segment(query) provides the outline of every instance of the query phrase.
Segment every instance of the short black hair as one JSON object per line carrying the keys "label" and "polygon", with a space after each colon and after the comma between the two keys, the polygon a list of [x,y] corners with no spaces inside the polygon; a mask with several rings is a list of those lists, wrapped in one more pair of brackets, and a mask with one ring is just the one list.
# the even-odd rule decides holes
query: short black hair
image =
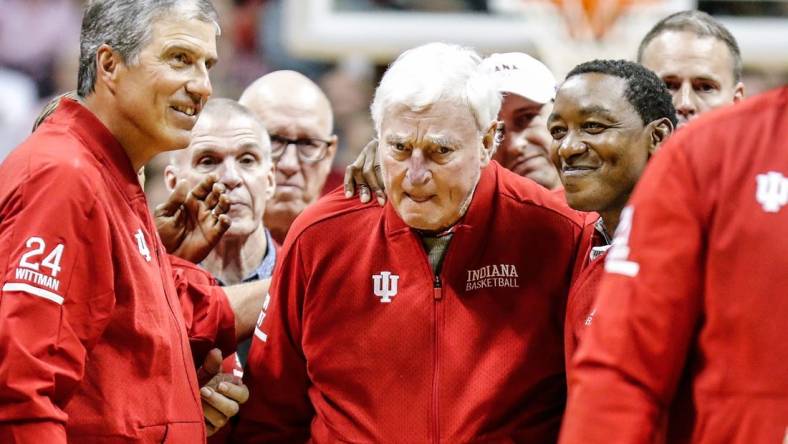
{"label": "short black hair", "polygon": [[593,60],[576,66],[567,74],[566,80],[577,75],[591,73],[597,73],[623,78],[627,84],[624,94],[626,98],[636,110],[644,123],[644,125],[661,118],[668,118],[675,128],[677,124],[676,111],[672,103],[672,98],[663,81],[654,73],[640,64],[625,60]]}
{"label": "short black hair", "polygon": [[672,14],[659,21],[646,35],[642,40],[638,48],[637,61],[642,62],[644,50],[652,40],[662,33],[668,31],[686,31],[701,37],[713,37],[723,42],[727,47],[733,59],[732,71],[735,82],[740,82],[742,75],[743,65],[739,46],[735,38],[727,28],[706,12],[695,10],[687,10]]}

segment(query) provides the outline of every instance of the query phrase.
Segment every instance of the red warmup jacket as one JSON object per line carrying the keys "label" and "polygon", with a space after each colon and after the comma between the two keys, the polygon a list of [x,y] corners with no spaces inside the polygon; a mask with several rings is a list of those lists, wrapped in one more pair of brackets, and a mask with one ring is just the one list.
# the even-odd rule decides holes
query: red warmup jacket
{"label": "red warmup jacket", "polygon": [[[142,442],[195,443],[206,440],[195,371],[169,257],[160,241],[136,175],[122,147],[92,113],[74,101],[64,100],[53,116],[7,158],[0,168],[0,358],[0,443],[47,443]],[[190,289],[183,297],[192,301],[195,318],[210,316],[204,313],[225,311],[209,298],[200,298]],[[194,336],[222,336],[215,332],[201,334],[193,322]]]}
{"label": "red warmup jacket", "polygon": [[271,299],[265,303],[244,375],[252,396],[242,409],[235,440],[244,443],[347,442],[428,443],[501,442],[554,443],[565,403],[565,381],[563,351],[563,326],[566,298],[578,249],[582,219],[549,191],[494,164],[484,169],[467,214],[456,226],[439,276],[434,276],[419,236],[400,219],[391,205],[361,204],[336,190],[299,217],[288,234],[272,283]]}
{"label": "red warmup jacket", "polygon": [[[598,224],[601,220],[596,213],[589,213],[581,238],[586,242],[582,256],[578,259],[582,264],[582,269],[574,281],[569,293],[567,305],[565,327],[565,359],[568,364],[576,350],[581,339],[586,330],[592,323],[594,315],[594,304],[604,271],[604,260],[609,244],[606,234],[600,231]],[[567,375],[571,374],[571,368],[567,364]],[[597,220],[591,219],[592,214]]]}
{"label": "red warmup jacket", "polygon": [[784,443],[788,437],[788,296],[788,86],[702,117],[676,133],[650,163],[623,215],[605,265],[606,273],[597,299],[595,320],[586,333],[575,357],[569,404],[560,443],[652,443],[666,423],[668,444],[751,444]]}
{"label": "red warmup jacket", "polygon": [[173,277],[190,343],[190,347],[196,367],[201,367],[209,351],[214,348],[220,348],[224,357],[234,353],[236,346],[235,316],[224,292],[211,274],[197,265],[176,256],[170,255],[170,260],[173,270]]}

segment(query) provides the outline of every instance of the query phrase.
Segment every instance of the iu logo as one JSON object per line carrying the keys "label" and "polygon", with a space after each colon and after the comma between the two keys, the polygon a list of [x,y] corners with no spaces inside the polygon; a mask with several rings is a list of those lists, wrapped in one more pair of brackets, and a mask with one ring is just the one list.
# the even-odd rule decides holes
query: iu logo
{"label": "iu logo", "polygon": [[137,242],[137,244],[140,254],[144,257],[147,262],[151,261],[150,251],[148,247],[142,230],[138,229],[134,236]]}
{"label": "iu logo", "polygon": [[372,275],[374,295],[381,298],[380,303],[391,303],[393,297],[397,295],[398,289],[398,283],[399,275],[393,275],[387,271],[383,271],[378,275]]}
{"label": "iu logo", "polygon": [[788,203],[788,178],[785,178],[781,173],[772,171],[756,176],[757,185],[756,198],[757,202],[761,204],[765,212],[777,213],[781,208]]}

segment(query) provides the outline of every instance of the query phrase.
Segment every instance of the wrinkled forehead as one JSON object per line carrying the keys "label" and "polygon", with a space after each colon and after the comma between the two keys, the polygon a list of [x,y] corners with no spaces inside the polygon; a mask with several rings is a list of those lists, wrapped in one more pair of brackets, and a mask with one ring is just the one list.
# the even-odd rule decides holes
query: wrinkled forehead
{"label": "wrinkled forehead", "polygon": [[420,139],[426,135],[441,136],[469,143],[480,137],[476,125],[476,121],[468,106],[450,101],[440,101],[433,104],[418,108],[401,103],[394,103],[387,106],[383,113],[380,137],[384,137],[396,135],[400,137],[406,137],[410,139]]}
{"label": "wrinkled forehead", "polygon": [[193,51],[199,56],[214,60],[218,58],[216,43],[219,32],[218,25],[214,22],[208,22],[195,18],[177,18],[177,16],[168,15],[154,20],[151,29],[151,37],[146,47],[158,51],[166,50],[174,46],[179,46],[183,49]]}
{"label": "wrinkled forehead", "polygon": [[331,122],[330,115],[316,107],[312,107],[300,106],[296,104],[279,103],[259,109],[258,114],[260,117],[269,133],[289,137],[304,137],[327,138],[331,136]]}
{"label": "wrinkled forehead", "polygon": [[725,43],[716,37],[698,35],[688,31],[669,30],[661,33],[648,43],[643,52],[641,61],[644,66],[653,71],[660,77],[671,76],[690,77],[733,77],[734,57]]}
{"label": "wrinkled forehead", "polygon": [[192,130],[190,143],[187,149],[182,150],[183,156],[181,160],[186,160],[200,151],[209,150],[216,153],[230,153],[241,149],[265,152],[270,150],[270,142],[266,132],[259,122],[247,116],[238,114],[227,116],[202,115]]}

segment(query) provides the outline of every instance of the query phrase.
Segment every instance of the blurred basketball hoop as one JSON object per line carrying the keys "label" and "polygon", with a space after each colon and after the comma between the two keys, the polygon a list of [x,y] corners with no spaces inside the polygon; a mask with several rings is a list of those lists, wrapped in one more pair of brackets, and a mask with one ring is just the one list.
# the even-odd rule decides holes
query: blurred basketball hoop
{"label": "blurred basketball hoop", "polygon": [[612,58],[633,59],[639,42],[652,24],[669,13],[694,6],[691,1],[683,0],[498,0],[491,2],[502,12],[524,16],[536,27],[533,41],[537,54],[554,72],[560,79],[573,67],[582,62],[598,58]]}
{"label": "blurred basketball hoop", "polygon": [[[566,22],[570,35],[577,40],[602,40],[604,36],[614,25],[617,19],[633,4],[635,0],[550,0],[558,9]],[[656,0],[646,0],[642,3],[649,3]]]}
{"label": "blurred basketball hoop", "polygon": [[[469,13],[436,13],[353,9],[347,6],[355,3],[339,0],[288,0],[283,3],[283,38],[287,49],[298,56],[331,61],[353,58],[386,64],[404,50],[430,41],[445,41],[473,47],[483,54],[517,51],[530,53],[544,61],[558,78],[562,78],[574,65],[597,58],[613,58],[634,59],[639,41],[657,21],[671,13],[697,7],[697,0],[486,0],[489,12]],[[788,64],[788,53],[785,49],[788,33],[785,17],[718,17],[738,39],[746,65],[784,70]]]}

